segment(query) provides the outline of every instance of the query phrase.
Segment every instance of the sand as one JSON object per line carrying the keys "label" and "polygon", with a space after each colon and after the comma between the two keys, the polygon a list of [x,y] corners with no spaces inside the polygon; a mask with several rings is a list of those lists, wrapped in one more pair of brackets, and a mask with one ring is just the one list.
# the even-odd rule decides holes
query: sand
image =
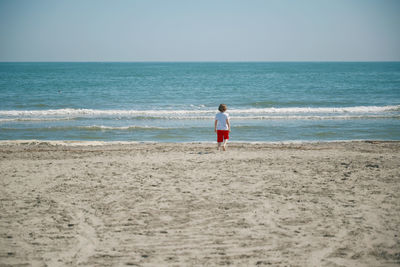
{"label": "sand", "polygon": [[349,142],[282,144],[230,144],[227,152],[217,152],[214,144],[175,144],[117,143],[111,144],[70,142],[2,141],[0,145],[0,179],[1,183],[0,230],[0,265],[65,266],[206,266],[400,266],[400,142]]}

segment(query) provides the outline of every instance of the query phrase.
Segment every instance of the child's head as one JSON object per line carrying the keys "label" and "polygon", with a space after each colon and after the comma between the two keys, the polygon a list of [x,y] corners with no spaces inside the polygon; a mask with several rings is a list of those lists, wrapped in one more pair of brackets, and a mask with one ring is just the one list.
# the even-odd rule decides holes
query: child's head
{"label": "child's head", "polygon": [[227,106],[224,104],[220,104],[218,110],[221,112],[225,112],[227,110]]}

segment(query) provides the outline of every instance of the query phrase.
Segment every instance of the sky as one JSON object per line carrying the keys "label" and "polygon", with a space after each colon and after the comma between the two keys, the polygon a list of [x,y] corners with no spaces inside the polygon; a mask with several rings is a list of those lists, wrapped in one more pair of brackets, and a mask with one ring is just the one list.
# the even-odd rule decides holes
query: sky
{"label": "sky", "polygon": [[34,0],[0,0],[0,61],[192,61],[400,61],[400,0],[197,0]]}

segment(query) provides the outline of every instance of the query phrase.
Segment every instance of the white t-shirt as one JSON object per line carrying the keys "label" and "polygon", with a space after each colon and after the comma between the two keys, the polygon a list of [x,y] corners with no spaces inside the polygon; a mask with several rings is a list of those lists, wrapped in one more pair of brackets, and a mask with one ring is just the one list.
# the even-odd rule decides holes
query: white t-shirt
{"label": "white t-shirt", "polygon": [[227,130],[229,129],[226,121],[229,120],[229,114],[224,112],[220,112],[215,116],[215,120],[217,120],[217,130]]}

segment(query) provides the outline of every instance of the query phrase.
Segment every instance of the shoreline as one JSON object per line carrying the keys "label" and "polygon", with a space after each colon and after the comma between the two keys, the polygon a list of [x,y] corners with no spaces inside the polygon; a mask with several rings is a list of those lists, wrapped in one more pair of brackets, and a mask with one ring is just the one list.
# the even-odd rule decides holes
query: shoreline
{"label": "shoreline", "polygon": [[[24,140],[0,140],[0,146],[11,145],[33,145],[46,144],[55,146],[59,145],[64,146],[97,146],[120,145],[129,145],[152,144],[163,144],[170,145],[174,144],[181,145],[200,144],[209,145],[215,145],[218,143],[215,141],[202,141],[180,142],[170,142],[148,141],[97,141],[75,140],[46,140],[32,139]],[[276,141],[229,141],[227,145],[241,145],[245,144],[250,145],[280,145],[301,144],[305,144],[346,143],[400,143],[400,140],[390,140],[368,139],[365,140],[361,139],[356,139],[354,140],[325,140],[327,141],[319,140],[298,140]]]}
{"label": "shoreline", "polygon": [[0,141],[0,244],[0,263],[4,265],[63,266],[133,266],[326,266],[398,266],[400,262],[399,238],[400,222],[400,141],[379,141],[328,142],[293,144],[264,144],[230,143],[227,152],[217,151],[215,143],[127,143],[114,144],[80,143],[52,141],[22,140],[16,141]]}

